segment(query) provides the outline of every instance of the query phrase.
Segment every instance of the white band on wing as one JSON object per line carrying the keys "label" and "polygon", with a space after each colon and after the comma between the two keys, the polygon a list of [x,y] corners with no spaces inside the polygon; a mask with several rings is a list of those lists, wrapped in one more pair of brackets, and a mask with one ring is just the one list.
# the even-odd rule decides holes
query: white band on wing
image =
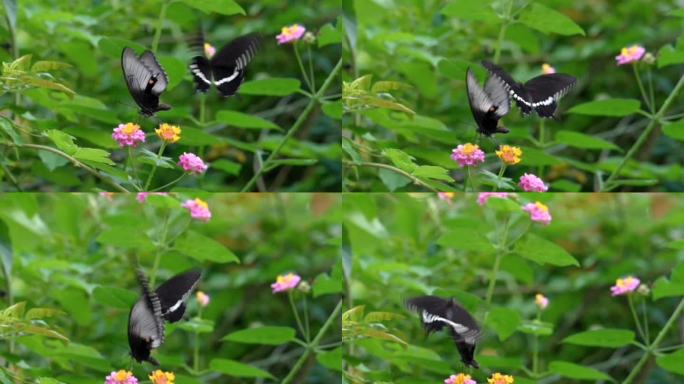
{"label": "white band on wing", "polygon": [[215,81],[215,85],[218,86],[222,85],[224,83],[229,82],[233,80],[239,75],[239,71],[237,70],[235,70],[231,76]]}
{"label": "white band on wing", "polygon": [[177,310],[183,303],[183,300],[179,300],[178,302],[168,309],[167,313],[173,312]]}
{"label": "white band on wing", "polygon": [[209,85],[211,84],[211,81],[209,81],[197,66],[196,64],[191,64],[190,67],[191,71],[195,76],[199,78],[204,82]]}
{"label": "white band on wing", "polygon": [[445,323],[449,325],[459,334],[467,332],[469,328],[439,316],[431,314],[424,310],[422,313],[422,318],[425,323],[432,323],[435,321],[440,321]]}

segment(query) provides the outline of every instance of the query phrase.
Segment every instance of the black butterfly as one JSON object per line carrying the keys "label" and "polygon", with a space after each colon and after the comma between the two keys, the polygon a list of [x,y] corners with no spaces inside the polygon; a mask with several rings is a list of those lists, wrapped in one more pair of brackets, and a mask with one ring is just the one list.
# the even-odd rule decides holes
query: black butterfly
{"label": "black butterfly", "polygon": [[428,334],[442,330],[446,325],[454,341],[461,356],[461,361],[467,366],[471,366],[477,369],[479,365],[474,359],[474,354],[476,346],[476,342],[480,335],[480,329],[473,317],[452,298],[447,300],[434,296],[422,296],[411,299],[406,302],[406,306],[411,310],[415,311],[420,315],[422,324]]}
{"label": "black butterfly", "polygon": [[485,85],[484,90],[480,85],[468,67],[466,77],[466,83],[470,108],[474,118],[478,126],[477,131],[486,136],[490,136],[496,133],[509,133],[508,129],[502,126],[498,126],[499,119],[506,115],[510,109],[510,102],[506,85],[498,78],[494,76],[490,76]]}
{"label": "black butterfly", "polygon": [[[196,84],[196,90],[203,93],[207,91],[213,82],[222,96],[226,97],[234,95],[244,80],[245,72],[247,66],[255,55],[259,48],[261,38],[256,34],[249,34],[237,38],[228,43],[216,53],[213,57],[209,59],[202,55],[198,55],[193,58],[189,67],[194,80]],[[198,42],[200,46],[204,46],[204,40],[201,34]]]}
{"label": "black butterfly", "polygon": [[126,47],[122,52],[122,57],[121,62],[125,80],[130,93],[135,101],[141,109],[141,113],[145,116],[151,116],[159,111],[171,109],[171,106],[159,102],[159,97],[165,90],[168,84],[168,76],[159,63],[154,55],[151,51],[146,51],[138,58],[132,49]]}
{"label": "black butterfly", "polygon": [[176,275],[159,286],[155,291],[151,291],[147,280],[142,270],[137,270],[138,279],[143,291],[141,298],[133,306],[129,315],[128,330],[128,338],[132,356],[137,362],[148,361],[158,367],[158,362],[150,356],[151,350],[160,347],[164,341],[164,321],[175,322],[181,319],[185,311],[185,304],[190,294],[198,283],[202,272],[195,270]]}
{"label": "black butterfly", "polygon": [[518,83],[507,73],[500,67],[488,61],[484,60],[482,64],[490,73],[492,77],[498,78],[504,83],[509,94],[513,98],[524,115],[529,114],[534,109],[540,117],[549,118],[553,117],[557,107],[557,103],[561,97],[565,95],[576,83],[576,78],[566,74],[557,73],[540,75],[524,83]]}

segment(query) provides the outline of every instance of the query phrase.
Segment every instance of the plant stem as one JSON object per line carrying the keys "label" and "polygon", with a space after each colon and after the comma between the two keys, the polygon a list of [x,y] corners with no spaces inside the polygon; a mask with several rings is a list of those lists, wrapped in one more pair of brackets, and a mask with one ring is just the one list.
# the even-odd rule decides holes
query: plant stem
{"label": "plant stem", "polygon": [[294,300],[292,290],[288,291],[288,297],[290,304],[292,310],[297,324],[301,334],[304,336],[308,343],[308,341],[309,341],[305,331],[305,329],[302,324],[301,320],[299,316],[298,311],[294,302]]}
{"label": "plant stem", "polygon": [[154,290],[156,277],[159,266],[162,250],[166,250],[166,239],[167,237],[170,218],[170,214],[167,214],[164,221],[161,232],[159,244],[157,244],[157,250],[156,252],[152,270],[150,274],[150,289]]}
{"label": "plant stem", "polygon": [[502,182],[502,178],[506,169],[506,164],[502,162],[498,175],[496,190],[498,190],[499,186]]}
{"label": "plant stem", "polygon": [[471,181],[472,176],[471,175],[471,171],[469,166],[466,166],[466,179],[464,182],[464,192],[467,192],[468,184],[470,181],[471,183],[471,187],[473,192],[475,192],[474,187],[472,184],[472,179]]}
{"label": "plant stem", "polygon": [[[4,173],[17,190],[17,191],[21,192],[23,191],[20,185],[15,177],[4,163],[3,161],[0,161],[0,166],[2,169]],[[0,188],[0,192],[2,191]]]}
{"label": "plant stem", "polygon": [[338,319],[338,316],[341,310],[342,305],[342,301],[340,300],[333,312],[321,328],[309,346],[297,361],[288,374],[280,384],[287,384],[292,383],[298,373],[313,351],[319,344],[324,335],[331,326],[334,320]]}
{"label": "plant stem", "polygon": [[631,313],[636,324],[637,328],[638,331],[643,341],[644,340],[647,344],[648,342],[646,339],[645,334],[643,330],[633,303],[633,299],[631,294],[628,294],[628,301]]}
{"label": "plant stem", "polygon": [[312,57],[311,44],[307,44],[308,55],[309,69],[310,77],[312,88],[312,92],[315,93],[316,84],[314,74],[313,60]]}
{"label": "plant stem", "polygon": [[158,158],[149,174],[146,182],[144,187],[144,191],[148,191],[149,187],[158,166],[157,164],[162,155],[164,150],[166,146],[166,142],[162,142],[162,143],[157,154],[157,158]]}
{"label": "plant stem", "polygon": [[646,141],[657,124],[679,93],[684,84],[684,75],[682,75],[672,91],[661,107],[635,142],[620,162],[616,168],[606,180],[604,184],[604,189],[611,188],[611,184],[617,176],[618,177],[621,171],[627,163],[636,153]]}
{"label": "plant stem", "polygon": [[641,79],[640,74],[637,68],[637,62],[636,62],[632,64],[632,68],[638,84],[642,97],[644,100],[651,114],[655,113],[654,108],[654,107],[650,102],[649,98],[646,92]]}
{"label": "plant stem", "polygon": [[[499,270],[502,257],[507,253],[506,249],[506,245],[510,220],[511,219],[507,218],[504,225],[497,255],[495,261],[494,265],[490,274],[488,287],[486,295],[486,302],[487,314],[489,310],[493,296],[496,280],[497,275]],[[486,313],[485,316],[486,319]]]}
{"label": "plant stem", "polygon": [[307,296],[305,294],[303,299],[304,315],[304,321],[306,341],[308,344],[310,341],[310,326],[308,310]]}
{"label": "plant stem", "polygon": [[307,72],[302,62],[298,47],[299,44],[296,41],[293,45],[293,47],[298,64],[302,73],[302,75],[309,89],[312,93],[315,93],[314,89],[310,80]]}
{"label": "plant stem", "polygon": [[321,87],[311,99],[291,128],[267,158],[264,163],[242,189],[241,192],[246,192],[250,190],[264,171],[277,156],[289,139],[301,128],[309,114],[313,111],[313,109],[319,102],[321,97],[330,86],[340,70],[342,66],[342,60],[340,59],[327,78]]}
{"label": "plant stem", "polygon": [[163,1],[156,27],[155,32],[152,43],[152,52],[156,54],[163,27],[165,20],[167,8],[170,2],[167,1]]}
{"label": "plant stem", "polygon": [[646,306],[646,301],[643,297],[642,300],[642,311],[644,324],[643,324],[646,336],[646,344],[650,344],[650,334],[647,315]]}
{"label": "plant stem", "polygon": [[129,163],[134,178],[135,178],[138,190],[140,190],[140,185],[139,187],[140,180],[138,176],[136,163],[135,160],[132,147],[128,146],[128,152],[130,164]]}
{"label": "plant stem", "polygon": [[498,64],[500,56],[501,48],[506,31],[507,28],[510,23],[512,9],[514,0],[509,0],[507,8],[505,20],[500,29],[495,48],[495,51],[493,60],[495,64]]}
{"label": "plant stem", "polygon": [[371,162],[361,162],[359,163],[347,161],[343,161],[344,166],[345,165],[360,166],[380,168],[389,170],[399,174],[411,180],[415,184],[426,188],[433,192],[440,192],[414,176],[407,172],[403,170],[387,164]]}
{"label": "plant stem", "polygon": [[23,144],[5,143],[1,143],[3,144],[19,148],[27,148],[47,151],[56,154],[69,160],[72,164],[78,168],[82,168],[96,177],[115,188],[117,190],[121,192],[129,192],[127,189],[110,179],[104,176],[94,169],[81,162],[75,158],[55,148],[48,146],[33,144]]}
{"label": "plant stem", "polygon": [[[542,149],[543,148],[545,144],[545,120],[541,118],[539,128],[539,145]],[[543,163],[542,165],[539,165],[537,175],[538,177],[543,178],[544,167]]]}
{"label": "plant stem", "polygon": [[[196,331],[194,335],[194,347],[193,364],[193,368],[196,372],[199,371],[199,332]],[[198,312],[198,318],[201,319],[202,313],[202,308],[200,304]]]}
{"label": "plant stem", "polygon": [[655,109],[654,87],[653,89],[652,73],[650,64],[647,68],[648,79],[649,89],[649,93],[651,104]]}
{"label": "plant stem", "polygon": [[682,299],[664,326],[660,331],[651,345],[634,367],[626,379],[621,384],[629,384],[633,382],[643,366],[658,347],[660,343],[674,323],[678,320],[684,311],[684,299]]}
{"label": "plant stem", "polygon": [[148,192],[154,192],[163,190],[170,186],[179,182],[188,174],[186,173],[182,173],[181,176],[174,180],[160,187],[154,189]]}

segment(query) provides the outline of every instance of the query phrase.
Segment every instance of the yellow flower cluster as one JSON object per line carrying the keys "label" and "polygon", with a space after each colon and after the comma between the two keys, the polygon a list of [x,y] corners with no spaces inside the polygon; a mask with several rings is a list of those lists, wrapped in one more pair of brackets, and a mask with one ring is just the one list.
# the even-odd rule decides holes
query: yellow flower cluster
{"label": "yellow flower cluster", "polygon": [[496,150],[496,155],[501,159],[504,164],[509,165],[515,165],[521,161],[523,152],[522,152],[521,148],[513,146],[505,145],[501,145],[497,151]]}

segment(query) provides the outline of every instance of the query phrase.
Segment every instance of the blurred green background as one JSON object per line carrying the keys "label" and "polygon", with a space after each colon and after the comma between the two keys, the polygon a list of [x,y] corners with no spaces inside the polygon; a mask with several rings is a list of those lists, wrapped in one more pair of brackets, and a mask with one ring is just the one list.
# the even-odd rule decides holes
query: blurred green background
{"label": "blurred green background", "polygon": [[[344,0],[347,36],[344,54],[349,67],[344,80],[348,82],[371,74],[372,79],[366,88],[359,86],[356,107],[344,97],[349,117],[344,123],[345,191],[427,191],[394,172],[357,164],[361,161],[388,164],[412,173],[416,165],[427,167],[414,174],[437,190],[447,191],[462,186],[464,173],[449,157],[453,148],[465,142],[478,142],[488,155],[486,168],[496,174],[499,162],[493,151],[500,143],[521,146],[524,153],[521,164],[508,168],[506,176],[516,179],[524,172],[532,172],[543,178],[556,191],[593,191],[601,189],[599,178],[606,180],[651,121],[636,110],[650,111],[641,96],[631,65],[617,67],[615,59],[623,47],[640,44],[656,59],[654,64],[639,63],[639,71],[647,95],[652,87],[656,109],[661,106],[681,76],[684,59],[682,4],[678,1],[541,0]],[[540,138],[541,119],[537,115],[524,119],[516,106],[502,121],[512,131],[493,140],[478,137],[465,92],[465,68],[470,67],[482,83],[486,73],[479,64],[482,59],[493,61],[498,44],[500,48],[499,64],[521,83],[542,74],[542,63],[548,63],[558,71],[578,78],[577,86],[561,100],[557,114],[559,119],[546,121],[543,143]],[[646,137],[632,159],[625,163],[618,179],[632,180],[613,187],[622,190],[681,191],[684,187],[681,163],[684,123],[681,119],[683,98],[679,94],[661,117],[665,118]],[[605,104],[593,105],[590,111],[568,111],[577,105],[605,99]],[[414,158],[411,166],[405,156],[389,149],[397,149]],[[415,112],[415,116],[403,113],[405,107]],[[388,86],[384,81],[400,82]]]}
{"label": "blurred green background", "polygon": [[[207,224],[193,221],[179,203],[185,196],[150,196],[145,203],[138,203],[134,194],[106,196],[94,194],[5,194],[0,197],[0,223],[10,231],[0,230],[0,251],[3,269],[0,288],[0,383],[102,383],[111,370],[131,369],[144,384],[153,366],[131,362],[127,337],[128,312],[141,293],[129,257],[139,257],[142,268],[150,277],[155,259],[159,254],[159,266],[155,286],[177,273],[193,268],[202,268],[203,276],[198,288],[210,296],[210,303],[202,312],[202,321],[197,320],[198,305],[194,293],[190,298],[184,321],[166,327],[166,342],[152,354],[160,361],[163,370],[176,372],[178,383],[280,383],[303,353],[302,345],[275,336],[252,344],[221,339],[226,335],[242,330],[265,326],[278,326],[298,329],[286,294],[272,294],[270,286],[279,274],[298,273],[312,288],[307,297],[312,337],[317,333],[340,300],[341,268],[338,261],[340,237],[340,197],[329,194],[220,194],[203,196],[214,216]],[[338,381],[341,361],[339,316],[322,336],[317,351],[303,361],[294,382],[323,384]],[[40,307],[56,309],[61,312],[30,321],[38,329],[18,337],[11,337],[13,329],[3,311],[12,303],[26,302],[26,310]],[[199,329],[199,373],[192,372],[195,329]],[[304,308],[302,292],[293,295],[302,317]],[[45,330],[54,330],[71,341],[67,344]],[[159,240],[168,217],[167,243]],[[7,246],[15,256],[7,258]]]}
{"label": "blurred green background", "polygon": [[[477,194],[457,194],[451,203],[440,200],[433,194],[346,194],[343,242],[347,282],[343,336],[345,344],[345,383],[435,383],[464,370],[454,343],[447,332],[438,332],[427,338],[417,315],[404,308],[404,300],[427,294],[455,298],[472,313],[481,325],[482,331],[475,357],[482,369],[472,371],[474,380],[483,384],[494,371],[513,375],[516,383],[569,383],[582,382],[574,376],[584,368],[595,369],[584,382],[606,383],[613,379],[622,383],[643,352],[627,340],[612,347],[581,346],[562,341],[569,335],[598,328],[614,328],[637,332],[626,297],[611,297],[610,288],[618,278],[633,274],[652,289],[653,295],[634,297],[639,316],[646,310],[651,341],[663,327],[684,292],[684,281],[674,275],[684,272],[684,195],[666,194],[520,194],[515,201],[490,199],[484,207],[476,203]],[[678,317],[659,345],[680,348],[673,367],[659,358],[649,360],[632,383],[682,383],[682,370],[682,322]],[[509,220],[507,252],[501,259],[490,308],[486,306],[486,295],[505,220]],[[553,219],[549,226],[533,224],[518,205],[541,200],[548,206]],[[546,372],[545,376],[534,381],[530,374],[535,332],[539,332],[539,372]],[[541,323],[534,323],[537,313],[534,300],[537,292],[550,299],[550,305],[541,315]],[[663,295],[672,285],[666,280],[679,262],[671,282],[678,281],[679,292]],[[575,366],[566,370],[556,361],[568,362]],[[481,323],[486,310],[492,322]]]}
{"label": "blurred green background", "polygon": [[[300,23],[317,36],[335,34],[336,17],[340,12],[339,0],[267,0],[256,2],[246,0],[176,1],[157,0],[135,1],[90,1],[27,0],[18,2],[16,13],[17,56],[32,55],[32,61],[51,60],[67,63],[71,67],[46,71],[39,77],[65,85],[77,94],[70,95],[45,88],[34,88],[22,91],[18,106],[13,93],[0,93],[1,139],[52,145],[42,134],[53,128],[75,136],[77,146],[102,149],[112,153],[111,160],[120,165],[127,156],[111,138],[112,129],[122,122],[137,121],[148,135],[147,148],[156,153],[160,141],[151,136],[161,121],[177,125],[183,129],[183,139],[166,150],[165,155],[174,159],[184,152],[195,152],[211,165],[201,183],[187,177],[179,187],[218,191],[239,191],[254,173],[255,157],[266,157],[276,146],[306,106],[307,98],[298,92],[298,85],[276,89],[274,83],[261,83],[259,90],[224,99],[212,88],[207,95],[205,125],[198,122],[200,100],[187,67],[193,55],[186,40],[204,28],[207,41],[219,49],[235,37],[252,32],[260,32],[264,38],[262,48],[248,68],[245,82],[282,78],[300,81],[302,89],[306,89],[291,45],[277,45],[275,37],[283,26]],[[306,191],[338,191],[340,183],[339,121],[334,102],[326,108],[317,107],[280,153],[280,159],[308,159],[297,163],[285,163],[265,175],[260,189]],[[142,118],[125,85],[120,62],[122,47],[131,46],[139,53],[151,48],[164,3],[168,4],[157,54],[171,81],[160,99],[174,108],[151,119]],[[95,188],[112,189],[45,151],[20,150],[2,147],[2,165],[12,172],[24,190],[91,191]],[[315,42],[311,48],[315,81],[320,86],[340,57],[341,45]],[[12,63],[11,37],[7,22],[0,24],[0,62]],[[178,177],[179,170],[160,168],[155,185],[160,186]],[[96,162],[97,169],[117,177],[126,177]],[[326,94],[339,94],[339,83],[335,82]],[[220,115],[225,111],[241,112],[247,116]],[[1,182],[11,185],[6,173]],[[304,61],[309,61],[303,44]]]}

